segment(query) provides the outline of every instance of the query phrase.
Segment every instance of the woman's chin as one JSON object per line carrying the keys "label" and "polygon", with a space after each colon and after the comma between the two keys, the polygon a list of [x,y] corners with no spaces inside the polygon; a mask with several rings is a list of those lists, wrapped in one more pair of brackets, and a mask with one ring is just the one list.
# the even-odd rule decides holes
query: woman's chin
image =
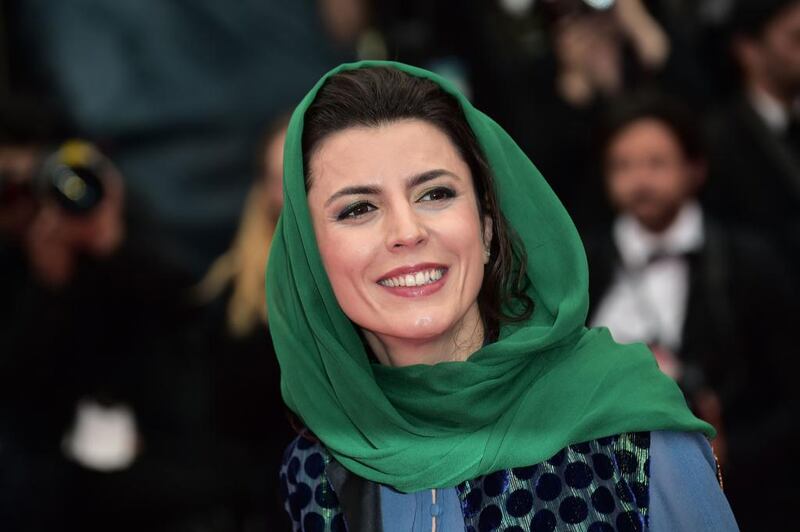
{"label": "woman's chin", "polygon": [[404,320],[398,320],[392,324],[391,330],[387,330],[385,336],[390,336],[395,343],[399,342],[409,344],[423,344],[435,342],[448,332],[448,328],[444,327],[433,318],[426,316],[421,317],[414,317]]}
{"label": "woman's chin", "polygon": [[[406,353],[415,351],[426,352],[432,349],[436,351],[436,345],[442,342],[451,329],[442,325],[440,321],[428,316],[413,316],[405,319],[401,317],[393,317],[388,327],[362,328],[367,337],[371,336],[388,351],[393,352],[401,351]],[[421,362],[408,362],[412,364]]]}

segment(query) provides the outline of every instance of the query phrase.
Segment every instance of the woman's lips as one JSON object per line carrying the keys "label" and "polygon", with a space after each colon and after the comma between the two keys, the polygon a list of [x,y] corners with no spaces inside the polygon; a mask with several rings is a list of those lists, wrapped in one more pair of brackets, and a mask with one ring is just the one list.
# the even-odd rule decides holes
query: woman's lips
{"label": "woman's lips", "polygon": [[429,295],[439,290],[444,284],[448,269],[446,266],[439,264],[427,263],[406,267],[398,268],[387,273],[377,282],[381,287],[393,294],[403,297],[416,297]]}

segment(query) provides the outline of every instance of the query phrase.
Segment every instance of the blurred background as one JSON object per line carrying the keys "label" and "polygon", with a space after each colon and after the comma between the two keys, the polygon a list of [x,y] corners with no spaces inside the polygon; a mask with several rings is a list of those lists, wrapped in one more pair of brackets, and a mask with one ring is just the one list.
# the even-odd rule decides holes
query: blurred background
{"label": "blurred background", "polygon": [[590,259],[591,325],[607,326],[618,341],[648,342],[662,370],[678,381],[694,411],[720,431],[714,443],[729,499],[743,530],[784,529],[800,491],[797,481],[798,391],[793,374],[800,295],[800,0],[260,0],[1,0],[0,20],[0,528],[4,531],[78,530],[219,531],[286,530],[277,476],[282,451],[294,434],[280,399],[278,369],[269,339],[263,280],[270,239],[281,207],[282,144],[290,111],[321,75],[344,60],[393,59],[434,70],[451,80],[511,134],[546,177],[578,225]]}

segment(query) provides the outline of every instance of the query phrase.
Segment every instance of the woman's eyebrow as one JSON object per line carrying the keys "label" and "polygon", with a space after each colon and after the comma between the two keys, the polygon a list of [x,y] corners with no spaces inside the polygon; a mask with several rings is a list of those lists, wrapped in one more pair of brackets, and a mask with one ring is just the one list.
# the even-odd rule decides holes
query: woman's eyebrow
{"label": "woman's eyebrow", "polygon": [[[381,188],[373,185],[357,185],[342,188],[329,197],[324,206],[327,207],[338,198],[349,195],[376,195],[381,192]],[[458,178],[459,177],[447,170],[443,169],[434,169],[413,175],[407,178],[406,188],[410,189],[442,176],[447,175]]]}
{"label": "woman's eyebrow", "polygon": [[329,197],[325,204],[325,208],[340,197],[348,195],[374,195],[379,194],[381,189],[376,186],[349,186],[341,189]]}
{"label": "woman's eyebrow", "polygon": [[407,188],[410,189],[437,178],[446,175],[458,178],[458,176],[447,170],[443,169],[433,169],[407,178]]}

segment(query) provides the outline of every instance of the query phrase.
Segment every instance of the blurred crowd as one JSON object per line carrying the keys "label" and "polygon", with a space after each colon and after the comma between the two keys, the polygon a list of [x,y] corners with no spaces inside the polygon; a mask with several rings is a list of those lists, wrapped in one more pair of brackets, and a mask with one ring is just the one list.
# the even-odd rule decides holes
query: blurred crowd
{"label": "blurred crowd", "polygon": [[392,59],[435,70],[460,86],[480,108],[504,127],[541,170],[576,222],[586,247],[590,273],[590,325],[608,327],[617,341],[649,343],[661,369],[679,383],[695,413],[717,427],[714,445],[728,497],[743,530],[784,529],[797,495],[798,388],[793,380],[794,327],[800,310],[800,0],[387,0],[325,0],[242,2],[155,0],[5,0],[0,3],[0,391],[0,530],[242,531],[287,529],[276,486],[281,454],[294,432],[280,397],[279,371],[270,342],[263,281],[270,241],[281,209],[282,144],[292,107],[322,74],[340,62],[358,59]]}

